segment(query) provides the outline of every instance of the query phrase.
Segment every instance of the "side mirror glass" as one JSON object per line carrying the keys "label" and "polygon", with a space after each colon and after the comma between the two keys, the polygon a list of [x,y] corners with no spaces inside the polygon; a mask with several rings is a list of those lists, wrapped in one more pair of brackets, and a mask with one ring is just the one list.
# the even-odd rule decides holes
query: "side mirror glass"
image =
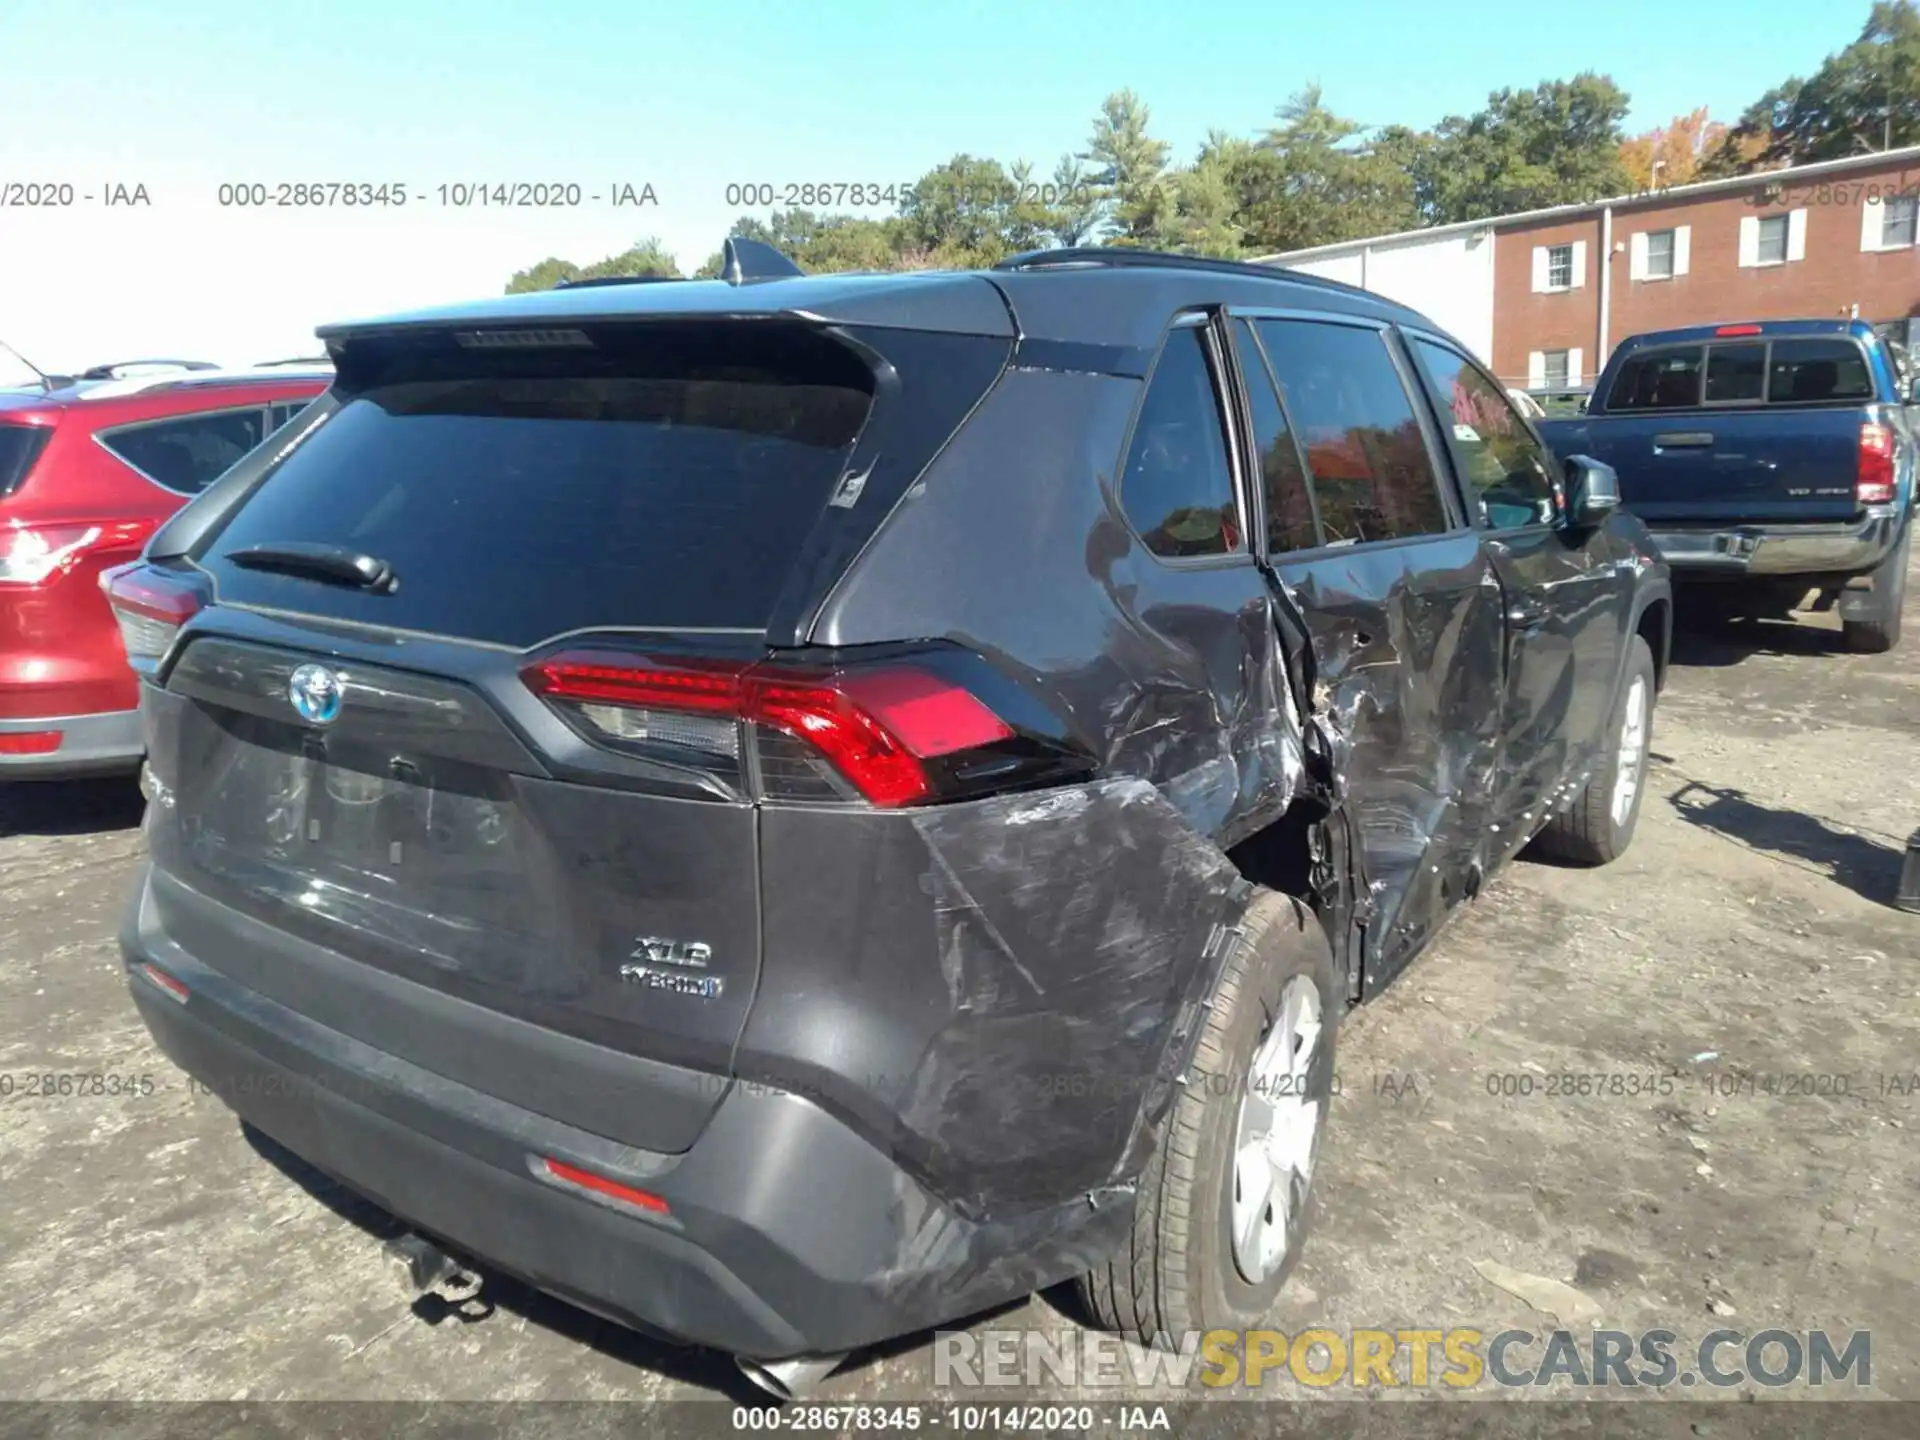
{"label": "side mirror glass", "polygon": [[1584,528],[1597,527],[1621,507],[1621,497],[1617,473],[1611,466],[1587,456],[1574,456],[1565,461],[1571,524]]}

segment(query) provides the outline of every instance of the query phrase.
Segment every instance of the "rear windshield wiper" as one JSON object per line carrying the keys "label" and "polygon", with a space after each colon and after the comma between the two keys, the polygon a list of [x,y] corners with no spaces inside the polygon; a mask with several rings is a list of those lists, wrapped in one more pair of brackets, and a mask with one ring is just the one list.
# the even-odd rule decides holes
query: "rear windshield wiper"
{"label": "rear windshield wiper", "polygon": [[392,593],[398,587],[398,579],[389,563],[374,556],[337,546],[300,542],[254,545],[231,553],[224,557],[232,564],[245,568],[278,572],[351,587],[378,594]]}

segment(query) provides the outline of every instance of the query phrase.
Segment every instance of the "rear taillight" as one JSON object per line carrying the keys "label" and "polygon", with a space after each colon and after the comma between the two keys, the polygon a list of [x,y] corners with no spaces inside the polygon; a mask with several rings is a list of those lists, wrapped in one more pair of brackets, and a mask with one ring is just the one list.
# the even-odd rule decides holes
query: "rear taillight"
{"label": "rear taillight", "polygon": [[1864,423],[1860,429],[1857,457],[1856,500],[1859,505],[1887,504],[1893,502],[1895,490],[1895,437],[1891,427],[1878,423]]}
{"label": "rear taillight", "polygon": [[168,651],[181,626],[204,606],[204,597],[197,587],[171,578],[141,562],[102,573],[101,584],[120,628],[124,647],[130,660],[158,660]]}
{"label": "rear taillight", "polygon": [[16,521],[0,527],[0,585],[40,586],[77,568],[90,557],[105,557],[117,552],[137,552],[153,529],[148,521],[46,524]]}
{"label": "rear taillight", "polygon": [[601,741],[669,745],[715,759],[738,759],[744,742],[757,746],[762,792],[782,798],[857,798],[886,808],[918,804],[1021,781],[1059,768],[1059,751],[1019,736],[1013,727],[968,688],[929,669],[902,662],[826,667],[614,656],[595,652],[568,652],[537,662],[522,676],[531,690],[568,710]]}

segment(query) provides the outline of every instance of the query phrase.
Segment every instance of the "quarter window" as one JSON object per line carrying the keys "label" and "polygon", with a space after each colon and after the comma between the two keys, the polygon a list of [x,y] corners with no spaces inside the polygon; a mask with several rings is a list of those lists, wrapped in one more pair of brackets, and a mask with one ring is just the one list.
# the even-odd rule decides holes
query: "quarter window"
{"label": "quarter window", "polygon": [[1123,509],[1150,550],[1165,557],[1220,556],[1238,551],[1242,543],[1222,416],[1201,327],[1185,327],[1170,334],[1147,391],[1126,460],[1120,492]]}
{"label": "quarter window", "polygon": [[299,400],[276,404],[269,410],[268,431],[271,433],[281,428],[306,409],[312,400]]}
{"label": "quarter window", "polygon": [[1275,553],[1311,548],[1320,543],[1304,468],[1268,368],[1247,321],[1235,321],[1233,328],[1240,364],[1249,392],[1265,500],[1269,550]]}
{"label": "quarter window", "polygon": [[1256,325],[1306,462],[1326,545],[1364,543],[1447,531],[1450,527],[1425,437],[1381,331],[1329,323],[1267,320]]}
{"label": "quarter window", "polygon": [[183,494],[197,494],[264,439],[263,410],[257,408],[189,416],[140,424],[102,433],[99,439],[108,450],[164,488]]}
{"label": "quarter window", "polygon": [[1483,507],[1489,526],[1499,529],[1552,521],[1554,513],[1552,472],[1544,448],[1516,412],[1500,386],[1450,348],[1419,339],[1414,346],[1430,376],[1464,474]]}

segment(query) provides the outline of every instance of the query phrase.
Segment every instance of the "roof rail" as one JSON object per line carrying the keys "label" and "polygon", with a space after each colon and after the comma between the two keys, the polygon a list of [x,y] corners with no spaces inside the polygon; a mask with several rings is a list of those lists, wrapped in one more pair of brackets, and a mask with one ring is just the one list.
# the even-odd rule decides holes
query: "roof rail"
{"label": "roof rail", "polygon": [[803,276],[805,272],[791,259],[771,245],[737,236],[726,238],[723,248],[722,278],[732,285],[768,280]]}
{"label": "roof rail", "polygon": [[204,371],[220,369],[216,363],[207,361],[157,358],[114,362],[93,366],[80,373],[78,378],[86,380],[107,380],[127,378],[122,372],[142,368],[160,368],[191,371]]}
{"label": "roof rail", "polygon": [[1125,246],[1080,246],[1026,252],[1005,259],[992,267],[997,271],[1025,271],[1058,268],[1161,268],[1184,269],[1301,283],[1374,298],[1388,304],[1397,304],[1374,292],[1334,279],[1277,266],[1164,252]]}
{"label": "roof rail", "polygon": [[558,282],[554,289],[582,288],[679,281],[683,276],[650,275],[614,276],[570,279]]}
{"label": "roof rail", "polygon": [[265,369],[291,367],[330,367],[334,364],[332,358],[325,354],[314,356],[295,357],[258,362],[251,368],[258,369]]}
{"label": "roof rail", "polygon": [[150,391],[178,387],[193,388],[198,386],[260,384],[321,378],[332,373],[331,364],[315,364],[308,367],[309,375],[298,375],[292,365],[271,367],[264,371],[258,367],[247,369],[197,368],[189,373],[151,373],[83,383],[77,389],[74,398],[84,402],[120,399]]}

